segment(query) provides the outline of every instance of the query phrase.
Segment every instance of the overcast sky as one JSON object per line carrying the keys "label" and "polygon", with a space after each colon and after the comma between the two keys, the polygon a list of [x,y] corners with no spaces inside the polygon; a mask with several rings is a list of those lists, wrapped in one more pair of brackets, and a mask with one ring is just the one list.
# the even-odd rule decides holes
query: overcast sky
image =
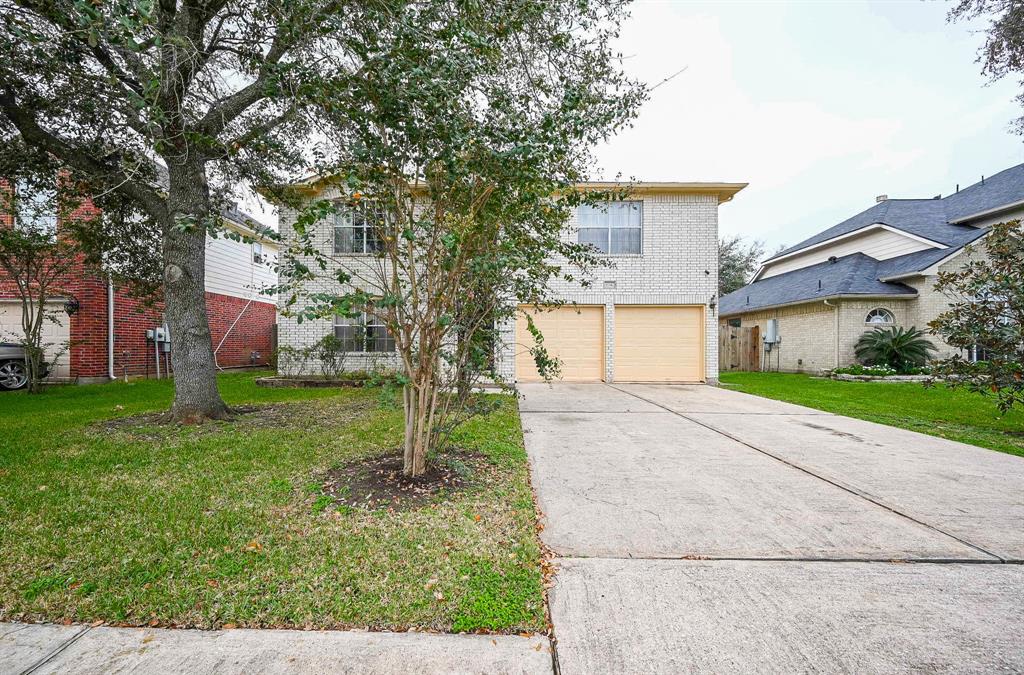
{"label": "overcast sky", "polygon": [[1023,139],[1010,133],[1009,123],[1022,113],[1013,99],[1019,88],[1014,80],[989,85],[975,60],[983,39],[979,25],[946,24],[949,2],[892,1],[748,2],[678,2],[643,0],[634,5],[631,19],[624,28],[620,47],[629,73],[653,84],[686,66],[687,71],[655,90],[635,125],[598,152],[605,179],[618,173],[641,180],[721,180],[747,182],[751,185],[720,209],[721,234],[738,233],[776,245],[793,244],[874,204],[876,195],[925,198],[953,191],[1024,160]]}
{"label": "overcast sky", "polygon": [[[686,71],[654,91],[635,124],[598,152],[603,179],[621,176],[640,180],[749,182],[749,187],[720,209],[720,231],[765,240],[771,249],[799,241],[873,205],[876,196],[925,197],[948,193],[1024,160],[1024,142],[1009,132],[1010,122],[1022,113],[1014,100],[1019,85],[1011,79],[990,85],[975,61],[982,40],[981,25],[946,24],[949,2],[908,0],[861,2],[851,0],[716,2],[638,0],[619,43],[629,73],[653,85],[684,67]],[[276,216],[247,199],[246,207],[267,224],[276,224]]]}

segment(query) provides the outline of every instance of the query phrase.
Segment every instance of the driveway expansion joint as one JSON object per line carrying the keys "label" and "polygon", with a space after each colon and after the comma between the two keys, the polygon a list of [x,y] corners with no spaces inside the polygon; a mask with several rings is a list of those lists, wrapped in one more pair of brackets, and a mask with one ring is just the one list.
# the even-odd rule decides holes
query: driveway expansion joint
{"label": "driveway expansion joint", "polygon": [[55,648],[20,673],[20,675],[29,675],[46,665],[91,630],[93,626],[84,626],[79,631],[65,640]]}
{"label": "driveway expansion joint", "polygon": [[878,500],[859,490],[823,476],[808,468],[785,459],[771,452],[745,441],[734,435],[715,426],[706,423],[637,394],[606,383],[605,386],[634,397],[640,400],[663,409],[679,417],[727,438],[792,468],[838,488],[928,529],[953,539],[994,559],[994,562],[1005,563],[1009,560],[940,528],[901,511],[897,508]]}

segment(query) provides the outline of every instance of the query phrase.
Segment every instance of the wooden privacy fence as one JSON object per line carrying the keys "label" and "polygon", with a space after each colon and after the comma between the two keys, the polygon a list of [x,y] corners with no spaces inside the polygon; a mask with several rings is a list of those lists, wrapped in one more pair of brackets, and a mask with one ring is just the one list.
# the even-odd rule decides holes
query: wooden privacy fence
{"label": "wooden privacy fence", "polygon": [[719,371],[759,371],[761,348],[759,326],[747,327],[737,327],[728,326],[720,328],[719,334]]}

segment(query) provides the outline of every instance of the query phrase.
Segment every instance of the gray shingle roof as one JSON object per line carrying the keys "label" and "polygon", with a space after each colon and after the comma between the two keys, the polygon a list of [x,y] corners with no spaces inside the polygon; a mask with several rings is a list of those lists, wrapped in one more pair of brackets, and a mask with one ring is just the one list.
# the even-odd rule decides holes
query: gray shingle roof
{"label": "gray shingle roof", "polygon": [[1024,164],[1010,168],[944,198],[886,200],[777,254],[776,258],[877,223],[881,223],[942,244],[948,248],[925,250],[881,261],[859,253],[759,280],[720,298],[720,315],[735,314],[767,307],[801,302],[838,295],[913,295],[914,290],[902,284],[880,280],[924,270],[983,236],[988,230],[949,222],[1024,201]]}
{"label": "gray shingle roof", "polygon": [[944,198],[936,199],[893,199],[884,201],[777,254],[776,258],[877,223],[885,224],[952,247],[960,247],[978,237],[978,230],[968,225],[955,225],[950,221],[1024,200],[1024,164],[1010,168]]}
{"label": "gray shingle roof", "polygon": [[946,197],[942,200],[946,205],[946,214],[949,220],[956,220],[1006,205],[1024,200],[1024,163],[1007,169]]}
{"label": "gray shingle roof", "polygon": [[758,281],[722,297],[719,302],[719,311],[722,316],[751,311],[766,307],[822,299],[839,295],[913,295],[917,292],[904,284],[879,281],[879,265],[891,261],[879,261],[862,253],[854,253],[830,262],[820,263]]}

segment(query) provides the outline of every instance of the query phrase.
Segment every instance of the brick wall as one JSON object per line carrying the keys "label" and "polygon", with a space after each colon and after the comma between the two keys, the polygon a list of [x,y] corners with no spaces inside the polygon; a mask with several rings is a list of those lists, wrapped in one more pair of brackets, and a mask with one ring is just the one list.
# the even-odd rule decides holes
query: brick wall
{"label": "brick wall", "polygon": [[272,348],[271,341],[273,326],[276,321],[276,306],[270,303],[253,301],[231,296],[206,293],[207,311],[218,365],[222,367],[237,367],[253,365],[266,365],[270,362]]}
{"label": "brick wall", "polygon": [[766,335],[768,319],[777,319],[781,343],[775,346],[769,354],[765,354],[762,347],[762,369],[789,372],[800,372],[815,373],[835,367],[836,354],[836,317],[837,307],[825,305],[821,300],[812,303],[748,313],[741,316],[741,327],[758,326],[761,338]]}
{"label": "brick wall", "polygon": [[[919,297],[914,306],[914,310],[908,318],[910,324],[928,332],[933,343],[939,349],[936,358],[947,358],[959,352],[944,341],[928,328],[928,323],[934,320],[941,313],[948,309],[950,300],[947,296],[935,290],[934,286],[938,279],[937,275],[927,275],[901,281],[919,292]],[[971,260],[982,258],[986,255],[984,242],[979,242],[970,253],[962,253],[940,266],[938,271],[945,272],[954,271]]]}
{"label": "brick wall", "polygon": [[[614,308],[616,304],[684,304],[705,306],[705,377],[714,383],[718,376],[717,311],[706,306],[717,291],[718,265],[717,250],[718,200],[716,195],[686,195],[653,194],[635,197],[643,201],[642,254],[610,257],[613,267],[596,269],[589,289],[578,283],[555,282],[553,292],[565,300],[583,304],[604,306],[606,380],[614,380]],[[295,319],[282,316],[279,321],[279,344],[304,349],[332,331],[332,322],[325,320],[305,321],[300,324]],[[515,339],[514,322],[508,322],[499,327],[500,345],[495,366],[501,376],[510,380],[514,377]],[[307,293],[338,291],[337,285],[329,280],[335,270],[329,268],[318,281],[305,289]],[[328,226],[316,230],[316,245],[326,253],[333,249],[333,232]],[[364,361],[397,366],[396,359],[352,354],[347,357],[353,369]],[[280,212],[281,232],[287,239],[297,215],[293,209],[282,208]],[[336,188],[328,187],[319,198],[332,199],[341,197]],[[575,216],[565,237],[577,237]],[[606,288],[606,282],[614,282],[614,288]]]}
{"label": "brick wall", "polygon": [[850,365],[858,362],[854,350],[856,344],[862,335],[878,327],[877,325],[868,325],[865,320],[870,311],[877,308],[885,309],[893,314],[896,326],[908,328],[912,325],[915,308],[919,301],[915,299],[904,300],[888,298],[872,300],[840,300],[839,336],[838,345],[839,365]]}
{"label": "brick wall", "polygon": [[[108,280],[88,269],[79,258],[56,290],[62,295],[79,301],[79,311],[64,321],[68,324],[67,377],[81,381],[105,380],[108,374]],[[249,302],[246,298],[206,292],[206,302],[213,343],[218,364],[222,367],[265,365],[270,362],[272,333],[276,317],[276,306],[270,301]],[[114,290],[114,372],[119,378],[126,372],[130,375],[153,375],[156,369],[154,346],[145,336],[145,331],[163,324],[163,304],[160,298],[140,298],[123,286]],[[87,201],[70,214],[69,219],[96,216],[96,207]],[[0,273],[0,299],[16,297],[11,279],[5,279]],[[11,226],[11,215],[0,212],[0,226]],[[10,190],[8,184],[0,179],[0,190]],[[259,358],[251,359],[256,351]]]}

